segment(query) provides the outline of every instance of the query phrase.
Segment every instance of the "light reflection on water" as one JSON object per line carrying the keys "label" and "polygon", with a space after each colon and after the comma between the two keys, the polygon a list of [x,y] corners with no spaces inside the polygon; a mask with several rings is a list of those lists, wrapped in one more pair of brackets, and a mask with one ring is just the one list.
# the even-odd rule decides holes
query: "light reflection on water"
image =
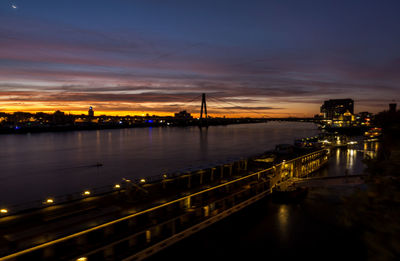
{"label": "light reflection on water", "polygon": [[373,159],[377,157],[377,152],[379,151],[380,147],[380,143],[378,142],[366,142],[364,146],[364,157],[365,159],[369,159],[369,158]]}
{"label": "light reflection on water", "polygon": [[337,148],[332,150],[333,156],[329,161],[327,167],[321,169],[314,175],[321,176],[339,176],[347,174],[352,175],[363,174],[364,170],[366,166],[363,161],[364,159],[375,158],[378,152],[380,144],[378,141],[370,142],[364,142],[360,137],[358,144],[352,146],[348,148]]}
{"label": "light reflection on water", "polygon": [[347,169],[352,169],[354,166],[355,161],[357,156],[356,153],[357,155],[357,150],[355,149],[347,149],[346,153],[347,155],[346,164],[347,162]]}
{"label": "light reflection on water", "polygon": [[338,148],[336,151],[336,165],[340,166],[341,163],[340,162],[341,157],[340,156],[340,151]]}
{"label": "light reflection on water", "polygon": [[280,230],[280,233],[283,239],[285,239],[287,234],[288,229],[289,213],[290,210],[288,206],[284,204],[283,204],[279,206],[278,218],[278,222]]}

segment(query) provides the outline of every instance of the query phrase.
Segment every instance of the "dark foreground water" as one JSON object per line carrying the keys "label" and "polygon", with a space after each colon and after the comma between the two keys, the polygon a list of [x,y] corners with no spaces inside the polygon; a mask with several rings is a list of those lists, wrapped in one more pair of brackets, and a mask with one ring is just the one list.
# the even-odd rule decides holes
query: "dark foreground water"
{"label": "dark foreground water", "polygon": [[[216,165],[226,161],[254,155],[274,148],[276,144],[285,143],[293,144],[295,138],[307,137],[319,133],[316,125],[309,123],[277,122],[267,122],[269,123],[216,126],[201,129],[197,127],[177,128],[143,128],[53,133],[43,133],[16,135],[0,135],[0,206],[35,200],[42,200],[47,197],[79,192],[87,189],[110,185],[120,182],[122,178],[134,178],[145,177],[192,168],[198,168]],[[96,163],[102,163],[103,167],[96,167]]]}
{"label": "dark foreground water", "polygon": [[161,260],[173,260],[178,261],[191,260],[195,261],[206,260],[366,260],[367,252],[357,232],[345,228],[329,216],[335,216],[336,209],[327,200],[322,203],[329,207],[323,208],[314,202],[322,199],[311,198],[296,205],[275,204],[270,199],[266,198],[219,222],[160,252],[149,258],[150,261]]}

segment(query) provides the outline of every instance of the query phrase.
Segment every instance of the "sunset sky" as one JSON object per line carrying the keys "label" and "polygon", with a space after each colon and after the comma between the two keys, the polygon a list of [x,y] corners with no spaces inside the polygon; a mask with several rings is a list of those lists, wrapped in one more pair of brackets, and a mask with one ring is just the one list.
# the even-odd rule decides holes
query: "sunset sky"
{"label": "sunset sky", "polygon": [[49,111],[60,110],[73,113],[86,112],[89,106],[93,106],[97,114],[124,115],[145,114],[170,114],[185,109],[194,114],[200,110],[201,93],[207,93],[209,114],[232,116],[312,116],[318,113],[320,106],[325,99],[354,98],[356,112],[365,111],[377,112],[388,108],[388,103],[400,100],[400,1],[339,1],[298,1],[227,1],[111,0],[83,1],[43,0],[0,0],[0,111]]}

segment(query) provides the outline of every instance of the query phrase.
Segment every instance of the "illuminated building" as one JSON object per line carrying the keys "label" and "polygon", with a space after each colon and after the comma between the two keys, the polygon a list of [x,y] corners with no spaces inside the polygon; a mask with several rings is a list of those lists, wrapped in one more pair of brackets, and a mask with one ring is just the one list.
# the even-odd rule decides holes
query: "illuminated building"
{"label": "illuminated building", "polygon": [[373,117],[373,114],[368,112],[361,112],[357,115],[356,119],[359,123],[360,125],[365,126],[369,126],[371,125],[371,121]]}
{"label": "illuminated building", "polygon": [[332,100],[324,101],[324,103],[321,107],[321,113],[323,113],[325,119],[332,119],[337,118],[341,115],[345,114],[347,112],[354,114],[354,101],[351,99],[330,99]]}
{"label": "illuminated building", "polygon": [[92,106],[90,106],[88,112],[88,116],[90,117],[94,117],[94,111]]}
{"label": "illuminated building", "polygon": [[330,125],[336,127],[345,127],[352,126],[352,124],[355,120],[354,111],[354,101],[351,99],[333,99],[325,101],[321,108],[321,113],[323,113],[323,119],[327,125]]}

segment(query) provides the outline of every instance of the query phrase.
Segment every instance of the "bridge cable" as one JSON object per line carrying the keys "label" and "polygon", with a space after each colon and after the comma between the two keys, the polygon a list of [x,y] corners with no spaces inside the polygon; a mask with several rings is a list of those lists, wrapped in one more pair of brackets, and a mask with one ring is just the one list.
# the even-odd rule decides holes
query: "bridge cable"
{"label": "bridge cable", "polygon": [[217,102],[218,103],[219,103],[223,102],[232,106],[234,106],[240,108],[245,111],[248,112],[257,113],[255,114],[260,114],[267,118],[271,118],[270,116],[264,115],[266,114],[258,111],[251,110],[247,108],[244,108],[244,107],[237,104],[236,104],[229,102],[226,101],[219,98],[208,95],[207,98],[210,99],[211,99]]}

